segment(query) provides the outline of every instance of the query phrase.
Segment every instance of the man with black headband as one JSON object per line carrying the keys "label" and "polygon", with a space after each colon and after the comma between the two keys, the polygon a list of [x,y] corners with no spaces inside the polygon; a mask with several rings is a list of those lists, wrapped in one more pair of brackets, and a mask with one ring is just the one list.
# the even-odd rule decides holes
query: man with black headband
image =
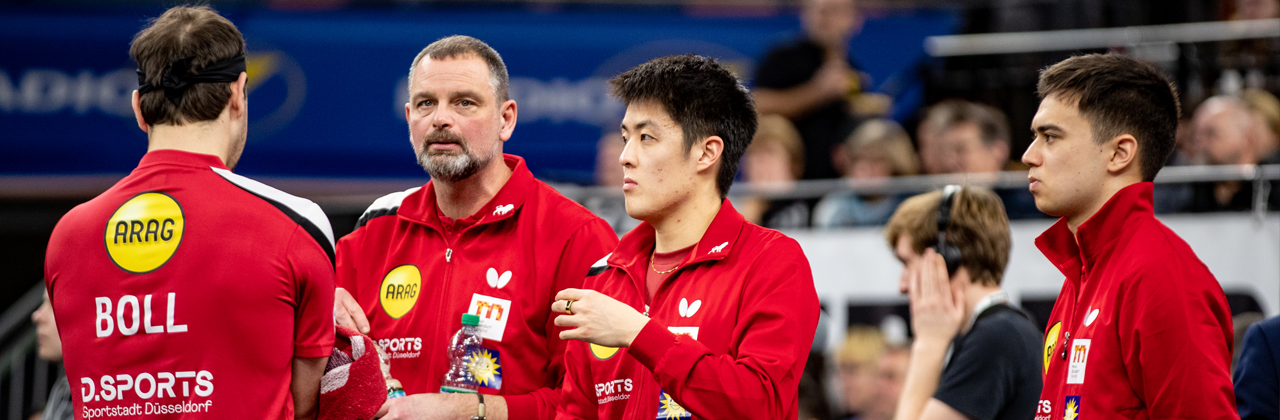
{"label": "man with black headband", "polygon": [[[134,38],[130,53],[139,65],[140,88],[132,97],[139,129],[148,134],[148,150],[136,170],[101,195],[67,213],[53,231],[46,258],[46,283],[64,347],[64,358],[77,418],[165,416],[230,419],[253,418],[315,418],[322,369],[334,345],[334,324],[331,311],[334,289],[332,232],[320,207],[231,172],[244,146],[248,124],[243,37],[232,23],[207,7],[175,7],[153,21]],[[227,308],[253,308],[247,314]]]}
{"label": "man with black headband", "polygon": [[[418,54],[409,70],[409,99],[404,110],[416,158],[433,179],[425,185],[376,200],[357,223],[355,231],[338,242],[338,291],[334,313],[339,322],[369,334],[390,353],[392,375],[401,381],[408,397],[389,400],[379,415],[384,419],[463,419],[550,418],[559,404],[565,342],[560,339],[549,310],[555,291],[580,285],[592,264],[608,253],[618,240],[608,223],[534,178],[521,157],[502,154],[503,144],[511,138],[517,118],[517,103],[509,98],[507,69],[496,51],[478,39],[457,35],[433,42]],[[483,345],[468,356],[479,395],[441,394],[441,382],[449,364],[447,351],[464,313],[479,315]]]}

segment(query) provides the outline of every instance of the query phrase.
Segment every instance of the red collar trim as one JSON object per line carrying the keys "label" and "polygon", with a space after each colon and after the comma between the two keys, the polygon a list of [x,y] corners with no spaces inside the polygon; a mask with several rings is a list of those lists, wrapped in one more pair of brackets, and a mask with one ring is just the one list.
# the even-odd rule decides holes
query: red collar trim
{"label": "red collar trim", "polygon": [[[702,262],[722,260],[730,254],[746,222],[743,216],[735,210],[728,199],[724,199],[720,209],[701,239],[699,240],[681,265],[682,268]],[[608,265],[627,270],[647,263],[649,255],[654,250],[655,230],[647,221],[641,224],[622,237],[616,251],[608,259]]]}
{"label": "red collar trim", "polygon": [[[494,197],[474,214],[467,218],[480,216],[479,220],[472,225],[472,227],[504,220],[513,217],[520,211],[527,195],[537,187],[537,181],[527,167],[523,158],[505,153],[502,160],[513,172],[511,176]],[[442,230],[442,225],[438,217],[438,205],[433,181],[429,181],[425,187],[405,198],[398,213],[398,217]]]}
{"label": "red collar trim", "polygon": [[1073,236],[1068,228],[1066,218],[1062,218],[1035,240],[1036,245],[1049,260],[1070,279],[1078,278],[1083,264],[1091,265],[1098,255],[1110,249],[1117,239],[1132,231],[1135,222],[1143,218],[1154,218],[1152,203],[1153,184],[1149,182],[1140,182],[1123,188],[1117,192],[1100,208],[1098,212],[1078,227],[1077,234]]}
{"label": "red collar trim", "polygon": [[164,164],[203,168],[211,167],[221,169],[228,169],[219,157],[211,155],[194,153],[180,150],[166,149],[147,152],[141,159],[138,168]]}

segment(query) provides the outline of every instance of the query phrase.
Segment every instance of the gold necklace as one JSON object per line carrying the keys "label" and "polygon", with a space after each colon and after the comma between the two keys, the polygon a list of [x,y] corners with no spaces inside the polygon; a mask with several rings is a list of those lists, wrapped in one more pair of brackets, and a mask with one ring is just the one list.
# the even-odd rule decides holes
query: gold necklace
{"label": "gold necklace", "polygon": [[654,265],[654,256],[656,255],[656,251],[655,253],[651,254],[650,265],[652,270],[658,274],[668,274],[678,269],[679,265],[676,266],[670,269],[665,271],[658,271]]}

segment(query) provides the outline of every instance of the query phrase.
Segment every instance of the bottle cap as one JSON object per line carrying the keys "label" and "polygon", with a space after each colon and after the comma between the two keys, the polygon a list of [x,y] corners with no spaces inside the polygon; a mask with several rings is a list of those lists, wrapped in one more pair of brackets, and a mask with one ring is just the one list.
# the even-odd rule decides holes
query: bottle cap
{"label": "bottle cap", "polygon": [[479,325],[479,317],[478,315],[466,313],[462,315],[462,325]]}

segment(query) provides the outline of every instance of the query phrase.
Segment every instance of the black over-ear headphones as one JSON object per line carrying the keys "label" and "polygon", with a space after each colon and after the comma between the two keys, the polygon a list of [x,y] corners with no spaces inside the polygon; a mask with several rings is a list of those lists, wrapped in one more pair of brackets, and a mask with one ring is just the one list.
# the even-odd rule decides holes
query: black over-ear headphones
{"label": "black over-ear headphones", "polygon": [[938,207],[937,226],[938,239],[935,248],[936,252],[943,257],[949,276],[953,276],[959,267],[962,255],[959,249],[953,245],[948,244],[946,240],[946,231],[950,228],[951,210],[956,195],[961,191],[962,187],[958,185],[947,185],[942,192],[942,197]]}

